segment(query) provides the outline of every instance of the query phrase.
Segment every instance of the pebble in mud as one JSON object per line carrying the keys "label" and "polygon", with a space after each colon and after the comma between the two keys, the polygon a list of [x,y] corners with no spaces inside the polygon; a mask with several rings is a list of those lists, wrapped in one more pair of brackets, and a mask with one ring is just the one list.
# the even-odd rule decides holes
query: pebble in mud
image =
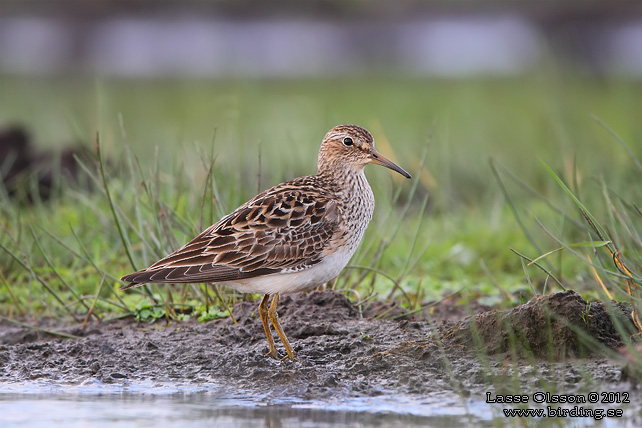
{"label": "pebble in mud", "polygon": [[122,373],[115,372],[110,374],[110,377],[114,379],[122,379],[127,378],[127,375],[126,375]]}

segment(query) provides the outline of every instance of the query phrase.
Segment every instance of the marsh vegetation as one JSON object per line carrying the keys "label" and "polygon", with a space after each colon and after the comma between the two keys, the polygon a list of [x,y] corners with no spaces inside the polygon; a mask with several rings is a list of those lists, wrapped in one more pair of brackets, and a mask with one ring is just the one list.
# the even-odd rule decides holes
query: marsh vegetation
{"label": "marsh vegetation", "polygon": [[[321,319],[305,321],[294,336],[305,342],[308,361],[293,375],[307,381],[320,349],[334,349],[338,358],[347,339],[375,353],[381,371],[391,370],[395,362],[385,358],[435,362],[449,391],[481,393],[483,388],[531,392],[532,384],[516,381],[529,366],[549,391],[583,390],[597,380],[611,382],[614,388],[628,388],[616,369],[622,360],[612,348],[620,346],[634,368],[640,363],[635,344],[642,260],[641,211],[642,141],[640,83],[620,78],[599,79],[551,70],[545,73],[502,79],[441,80],[373,78],[369,79],[216,81],[84,79],[42,80],[3,76],[2,125],[19,124],[27,129],[38,151],[63,151],[65,142],[82,141],[90,155],[75,156],[78,167],[74,175],[54,172],[46,199],[39,196],[37,173],[27,172],[19,189],[0,188],[0,311],[3,329],[16,328],[4,343],[36,342],[70,336],[91,336],[96,331],[135,328],[120,319],[133,319],[152,329],[166,325],[203,331],[212,320],[234,339],[248,346],[252,366],[262,365],[262,349],[247,319],[258,325],[247,305],[256,298],[214,285],[164,286],[150,285],[126,294],[118,291],[120,277],[169,253],[262,189],[289,178],[314,172],[319,141],[328,128],[339,123],[357,123],[372,130],[379,150],[413,174],[413,182],[405,183],[380,168],[366,171],[377,200],[376,214],[352,263],[328,288],[348,298],[355,312],[333,326]],[[537,296],[572,289],[588,302],[577,315],[587,325],[604,315],[620,339],[607,343],[580,332],[595,353],[558,354],[556,338],[538,344],[551,349],[530,349],[506,332],[506,342],[496,351],[484,346],[484,335],[470,338],[467,353],[479,365],[456,367],[464,358],[445,349],[438,333],[428,327],[437,321],[454,322],[489,308],[508,310]],[[587,359],[572,362],[577,379],[566,383],[563,367],[541,374],[541,367],[579,356]],[[412,338],[377,342],[404,323],[421,322]],[[206,357],[214,373],[228,371],[235,358]],[[362,319],[383,324],[373,333],[346,327]],[[611,299],[625,303],[628,312],[608,318]],[[60,342],[50,354],[71,352],[72,342]],[[112,376],[100,366],[77,376]],[[414,393],[399,373],[390,377],[408,393]],[[365,384],[363,394],[395,385]],[[475,372],[475,386],[462,387],[461,380]],[[330,377],[322,377],[316,386],[332,389]],[[359,369],[345,366],[334,377]],[[8,156],[0,164],[6,172],[12,161]],[[596,362],[609,366],[601,371],[592,371]],[[135,337],[130,345],[135,348],[146,339]],[[154,349],[166,346],[160,339],[152,341]],[[145,378],[140,366],[131,372]],[[285,324],[296,330],[296,319]]]}

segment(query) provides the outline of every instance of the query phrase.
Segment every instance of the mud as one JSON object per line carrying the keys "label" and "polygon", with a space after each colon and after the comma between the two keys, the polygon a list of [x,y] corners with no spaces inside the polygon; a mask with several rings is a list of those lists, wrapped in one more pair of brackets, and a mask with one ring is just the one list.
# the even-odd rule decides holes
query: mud
{"label": "mud", "polygon": [[633,309],[631,305],[619,302],[608,303],[596,302],[588,303],[575,292],[569,291],[534,297],[528,302],[509,310],[484,312],[457,324],[446,331],[445,336],[467,345],[472,345],[477,339],[487,353],[494,354],[514,350],[523,355],[557,360],[603,353],[604,349],[617,349],[624,345],[620,333],[629,337],[635,335],[636,331],[631,315]]}
{"label": "mud", "polygon": [[[607,310],[611,305],[592,303],[587,313],[587,303],[573,291],[540,297],[511,310],[487,312],[458,323],[433,319],[379,320],[361,317],[359,309],[343,296],[330,291],[282,296],[279,306],[280,321],[298,356],[298,361],[277,361],[265,356],[267,345],[257,311],[257,302],[238,303],[233,309],[238,325],[228,318],[205,323],[192,322],[144,324],[130,320],[91,324],[83,330],[76,326],[56,329],[81,338],[77,339],[60,339],[3,322],[0,326],[0,383],[41,380],[76,385],[88,382],[121,383],[136,381],[179,381],[226,384],[258,394],[319,400],[346,397],[369,397],[385,394],[427,395],[451,390],[462,396],[484,396],[489,391],[531,392],[544,388],[566,394],[587,391],[629,391],[636,415],[642,407],[642,395],[635,384],[622,381],[621,363],[607,349],[620,347],[621,341]],[[531,354],[517,355],[509,345],[509,325],[520,324],[518,342],[528,344]],[[628,323],[626,307],[614,306],[622,325]],[[472,328],[480,332],[481,342],[475,342],[471,333]],[[539,348],[552,349],[556,352],[538,352]]]}

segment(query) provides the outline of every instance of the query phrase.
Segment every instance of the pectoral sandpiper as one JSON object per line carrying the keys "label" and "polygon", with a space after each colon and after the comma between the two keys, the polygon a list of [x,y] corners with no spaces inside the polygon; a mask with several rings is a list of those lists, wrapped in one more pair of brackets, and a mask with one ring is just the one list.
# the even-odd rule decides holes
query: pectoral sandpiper
{"label": "pectoral sandpiper", "polygon": [[[264,295],[258,309],[269,346],[269,356],[279,358],[268,321],[273,325],[286,350],[286,358],[295,359],[295,353],[280,325],[276,311],[280,294],[312,289],[335,278],[350,260],[363,236],[374,210],[374,196],[364,174],[364,168],[368,163],[380,164],[410,179],[411,175],[375,150],[373,137],[366,129],[353,125],[343,125],[332,128],[325,136],[320,147],[317,174],[288,181],[264,191],[210,227],[179,249],[145,269],[125,276],[121,280],[131,283],[120,289],[126,289],[148,283],[216,283],[230,286],[244,293],[259,293]],[[268,310],[268,299],[272,294],[273,298]]]}

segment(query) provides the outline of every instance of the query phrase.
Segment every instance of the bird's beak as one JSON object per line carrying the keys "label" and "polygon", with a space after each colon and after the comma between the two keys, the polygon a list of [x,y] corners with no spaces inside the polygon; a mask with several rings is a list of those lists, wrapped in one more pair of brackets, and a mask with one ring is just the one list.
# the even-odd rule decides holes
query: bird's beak
{"label": "bird's beak", "polygon": [[379,153],[375,150],[373,150],[371,156],[371,162],[375,164],[381,165],[399,173],[410,180],[411,175],[399,166],[390,160],[386,158]]}

